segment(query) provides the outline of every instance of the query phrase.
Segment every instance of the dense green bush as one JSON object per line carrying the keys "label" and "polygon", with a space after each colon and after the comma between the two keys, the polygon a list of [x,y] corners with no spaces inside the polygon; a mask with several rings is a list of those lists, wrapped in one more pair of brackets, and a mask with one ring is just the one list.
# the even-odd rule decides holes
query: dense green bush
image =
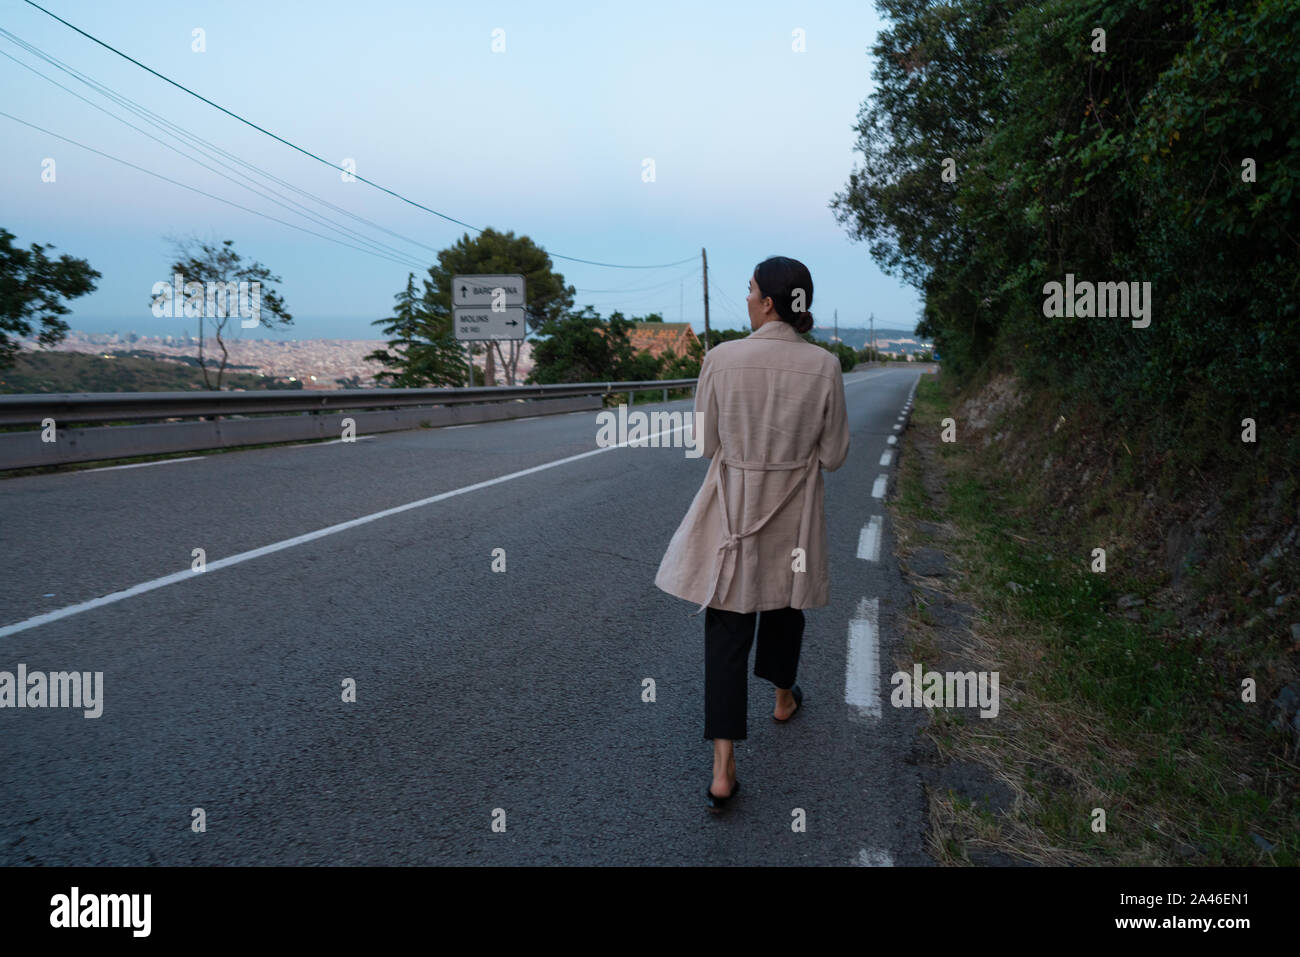
{"label": "dense green bush", "polygon": [[[1294,382],[1300,370],[1300,321],[1296,300],[1300,266],[1300,55],[1300,4],[1287,0],[1226,3],[1131,0],[960,0],[937,7],[926,0],[884,0],[881,7],[893,23],[875,46],[877,91],[863,106],[858,125],[863,163],[833,202],[837,215],[887,269],[915,284],[925,295],[921,333],[934,339],[948,369],[962,377],[998,354],[1014,356],[1022,375],[1093,394],[1120,411],[1182,406],[1192,394],[1210,393],[1224,413],[1300,407]],[[1045,282],[1062,282],[1068,272],[1083,282],[1151,282],[1151,323],[1139,330],[1124,318],[1048,318],[1043,312]],[[1253,160],[1255,182],[1243,181],[1246,160]],[[1105,30],[1105,53],[1097,49],[1096,29]]]}

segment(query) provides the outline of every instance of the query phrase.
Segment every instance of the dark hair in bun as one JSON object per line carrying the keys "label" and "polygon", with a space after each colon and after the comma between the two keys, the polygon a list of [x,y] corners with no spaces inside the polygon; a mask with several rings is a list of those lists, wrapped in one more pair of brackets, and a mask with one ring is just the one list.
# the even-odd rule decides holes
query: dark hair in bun
{"label": "dark hair in bun", "polygon": [[[799,333],[806,333],[813,327],[813,315],[807,309],[811,304],[813,296],[813,286],[810,272],[804,264],[791,258],[775,256],[763,261],[755,267],[754,276],[761,296],[772,298],[774,307],[780,319],[788,323]],[[796,311],[796,305],[803,307]]]}

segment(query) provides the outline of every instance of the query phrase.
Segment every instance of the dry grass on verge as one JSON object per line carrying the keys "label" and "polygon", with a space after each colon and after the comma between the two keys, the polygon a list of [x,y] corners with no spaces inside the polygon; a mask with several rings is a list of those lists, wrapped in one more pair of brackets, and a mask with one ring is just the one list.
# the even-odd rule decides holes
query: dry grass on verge
{"label": "dry grass on verge", "polygon": [[[907,662],[958,662],[963,670],[999,671],[1001,707],[997,718],[982,721],[934,708],[926,732],[940,759],[977,764],[1013,794],[1009,807],[996,814],[946,790],[930,792],[931,852],[943,864],[966,865],[972,852],[994,852],[1014,860],[1049,865],[1110,865],[1294,863],[1296,767],[1283,757],[1241,745],[1243,726],[1215,711],[1215,677],[1200,658],[1165,648],[1160,618],[1114,615],[1112,587],[1120,576],[1087,575],[1086,563],[1057,554],[1023,496],[991,468],[998,461],[977,442],[940,443],[940,419],[952,413],[935,380],[926,377],[919,388],[899,467],[898,496],[889,504],[900,556],[924,544],[953,556],[954,573],[922,584],[976,608],[966,627],[938,627],[920,601],[907,621]],[[1106,832],[1093,831],[1094,808],[1104,809]],[[1116,527],[1112,542],[1126,534]]]}

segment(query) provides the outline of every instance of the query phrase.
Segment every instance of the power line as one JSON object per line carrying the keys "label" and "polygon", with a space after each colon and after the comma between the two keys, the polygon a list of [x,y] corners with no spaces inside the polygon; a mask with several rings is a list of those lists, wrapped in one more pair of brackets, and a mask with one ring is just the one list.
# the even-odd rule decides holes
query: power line
{"label": "power line", "polygon": [[[269,200],[287,210],[303,216],[313,223],[329,228],[350,239],[367,244],[375,252],[415,269],[423,269],[424,265],[410,258],[403,250],[374,240],[315,213],[300,204],[290,200],[296,210],[263,191],[220,171],[109,111],[6,53],[0,50],[0,55],[15,62],[68,93],[166,148],[264,199]],[[0,30],[0,36],[7,32]]]}
{"label": "power line", "polygon": [[317,232],[259,211],[170,178],[84,144],[4,112],[0,110],[0,115],[28,127],[156,178],[269,220],[346,247],[365,253],[383,258],[404,266],[408,264],[382,253],[352,244]]}
{"label": "power line", "polygon": [[[104,48],[197,99],[273,139],[333,169],[353,176],[357,179],[408,204],[456,224],[480,233],[484,230],[435,210],[349,170],[331,163],[320,156],[281,137],[220,105],[157,71],[65,20],[31,0],[23,0],[29,5]],[[691,261],[695,257],[688,257],[673,263],[653,265],[632,265],[605,263],[567,256],[556,253],[548,253],[552,258],[609,268],[640,269],[654,269],[667,268]]]}
{"label": "power line", "polygon": [[648,308],[647,304],[653,307],[661,307],[662,303],[660,298],[649,296],[636,299],[613,300],[605,302],[591,302],[583,300],[583,305],[589,305],[601,312],[611,313],[616,311],[626,313],[633,311],[649,313],[655,312],[661,315],[667,315],[667,310],[662,308]]}
{"label": "power line", "polygon": [[[660,308],[649,310],[658,312],[662,315],[668,315],[668,309],[664,308],[663,299],[669,292],[671,285],[683,282],[686,276],[677,276],[662,283],[636,290],[611,290],[603,294],[581,296],[581,301],[603,309],[626,310],[635,308],[639,311],[644,311],[648,303]],[[698,262],[690,279],[698,280],[700,273]]]}
{"label": "power line", "polygon": [[672,284],[682,282],[687,278],[694,278],[700,273],[699,265],[695,266],[663,282],[651,286],[635,287],[626,287],[614,289],[597,289],[575,288],[575,292],[601,294],[609,293],[611,294],[652,290],[656,290]]}
{"label": "power line", "polygon": [[[716,298],[727,310],[732,318],[740,322],[742,327],[748,322],[748,318],[742,318],[740,314],[736,309],[732,299],[721,291],[714,283],[710,282],[709,286],[710,294]],[[745,312],[747,317],[748,310],[746,308]]]}
{"label": "power line", "polygon": [[[0,35],[128,110],[165,134],[170,132],[187,140],[189,145],[201,152],[214,151],[241,166],[277,184],[340,214],[404,241],[436,253],[437,248],[396,232],[300,188],[242,159],[236,155],[184,128],[89,76],[71,67],[32,44],[0,27]],[[131,126],[115,114],[106,111],[24,63],[14,60],[22,66],[114,118]],[[368,242],[377,242],[349,228],[336,224],[336,229],[345,229]],[[229,165],[207,153],[212,160],[235,172]],[[385,244],[380,244],[404,256],[408,254]]]}
{"label": "power line", "polygon": [[710,292],[730,301],[734,304],[736,302],[727,294],[723,293],[721,289],[712,280],[710,283]]}

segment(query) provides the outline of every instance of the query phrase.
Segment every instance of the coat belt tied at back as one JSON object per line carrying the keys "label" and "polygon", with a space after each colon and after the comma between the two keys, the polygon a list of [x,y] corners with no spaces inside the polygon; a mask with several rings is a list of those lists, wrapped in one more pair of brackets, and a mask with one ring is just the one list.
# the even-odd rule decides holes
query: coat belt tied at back
{"label": "coat belt tied at back", "polygon": [[[815,445],[806,459],[788,462],[748,462],[725,457],[720,458],[717,491],[725,540],[718,547],[712,584],[705,600],[692,616],[700,614],[716,596],[718,586],[728,553],[736,550],[741,539],[754,535],[788,504],[796,491],[803,487],[806,493],[811,493],[811,487],[819,472],[819,448]],[[726,480],[725,469],[729,467],[749,471],[782,471],[804,468],[806,473],[801,482],[794,482],[781,501],[762,518],[742,532],[732,532],[726,497]]]}

